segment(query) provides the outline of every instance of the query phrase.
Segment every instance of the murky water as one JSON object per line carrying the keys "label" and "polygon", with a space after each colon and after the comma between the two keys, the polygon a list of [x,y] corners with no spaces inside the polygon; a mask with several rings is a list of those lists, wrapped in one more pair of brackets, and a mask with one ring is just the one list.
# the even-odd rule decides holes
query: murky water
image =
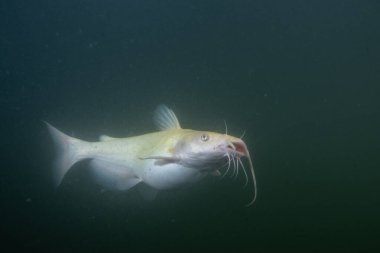
{"label": "murky water", "polygon": [[[380,28],[379,4],[375,1],[290,1],[113,1],[4,1],[0,6],[0,96],[2,123],[0,186],[3,244],[22,250],[49,250],[55,252],[135,252],[174,250],[178,251],[261,252],[362,252],[378,248],[380,173],[379,138]],[[89,179],[86,162],[79,163],[66,177],[60,189],[53,190],[50,175],[54,153],[49,134],[41,121],[46,120],[72,136],[95,141],[101,133],[123,138],[156,130],[152,121],[153,109],[164,102],[174,109],[183,127],[224,132],[224,119],[232,135],[239,136],[245,131],[245,140],[253,156],[258,186],[258,201],[249,208],[244,207],[251,196],[251,189],[242,187],[245,178],[208,179],[192,187],[172,192],[161,192],[153,202],[145,202],[135,190],[120,193],[105,191]]]}

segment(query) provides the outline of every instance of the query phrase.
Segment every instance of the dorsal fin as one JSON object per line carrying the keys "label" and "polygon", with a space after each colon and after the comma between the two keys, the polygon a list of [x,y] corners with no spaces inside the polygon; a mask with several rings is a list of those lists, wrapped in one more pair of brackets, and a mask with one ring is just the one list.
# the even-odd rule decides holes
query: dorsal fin
{"label": "dorsal fin", "polygon": [[103,141],[101,142],[106,141],[110,141],[115,139],[117,139],[106,135],[102,135],[99,137],[99,141]]}
{"label": "dorsal fin", "polygon": [[179,129],[181,128],[178,120],[174,112],[169,108],[165,105],[159,105],[155,111],[154,116],[154,121],[159,130],[163,130],[161,131],[172,129]]}

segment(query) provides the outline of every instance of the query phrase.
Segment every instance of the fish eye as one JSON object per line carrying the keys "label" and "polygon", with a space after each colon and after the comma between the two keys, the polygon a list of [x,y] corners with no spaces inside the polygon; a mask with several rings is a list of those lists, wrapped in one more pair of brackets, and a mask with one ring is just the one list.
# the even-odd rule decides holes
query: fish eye
{"label": "fish eye", "polygon": [[204,134],[201,135],[201,141],[205,142],[209,140],[209,135],[208,135],[204,133]]}

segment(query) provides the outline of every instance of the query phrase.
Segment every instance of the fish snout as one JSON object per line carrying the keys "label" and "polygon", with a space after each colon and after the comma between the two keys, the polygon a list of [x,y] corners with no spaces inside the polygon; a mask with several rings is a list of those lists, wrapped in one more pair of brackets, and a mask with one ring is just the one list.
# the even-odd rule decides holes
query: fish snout
{"label": "fish snout", "polygon": [[247,156],[247,149],[246,145],[243,141],[238,139],[238,140],[231,141],[227,141],[225,145],[224,146],[228,153],[237,154],[237,155],[242,157],[243,156]]}

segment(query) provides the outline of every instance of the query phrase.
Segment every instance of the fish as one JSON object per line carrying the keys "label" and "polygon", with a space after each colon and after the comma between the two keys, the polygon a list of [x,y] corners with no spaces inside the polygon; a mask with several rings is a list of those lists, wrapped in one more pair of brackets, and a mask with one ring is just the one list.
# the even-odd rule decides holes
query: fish
{"label": "fish", "polygon": [[[57,129],[47,122],[45,122],[58,152],[53,168],[53,179],[55,188],[60,186],[67,172],[79,161],[87,160],[90,168],[89,172],[94,180],[103,187],[110,190],[126,191],[138,185],[142,185],[143,193],[147,199],[154,199],[158,191],[176,189],[195,184],[208,176],[222,177],[231,172],[236,178],[240,170],[245,174],[245,187],[251,180],[253,187],[253,197],[246,206],[252,205],[257,200],[257,184],[252,160],[246,144],[242,139],[227,134],[227,124],[225,133],[220,133],[187,129],[182,128],[173,110],[165,105],[159,105],[155,111],[153,119],[159,131],[125,138],[115,138],[105,135],[101,135],[98,141],[90,142],[69,136]],[[242,158],[247,158],[249,170],[245,168]],[[223,175],[221,171],[225,168]]]}

